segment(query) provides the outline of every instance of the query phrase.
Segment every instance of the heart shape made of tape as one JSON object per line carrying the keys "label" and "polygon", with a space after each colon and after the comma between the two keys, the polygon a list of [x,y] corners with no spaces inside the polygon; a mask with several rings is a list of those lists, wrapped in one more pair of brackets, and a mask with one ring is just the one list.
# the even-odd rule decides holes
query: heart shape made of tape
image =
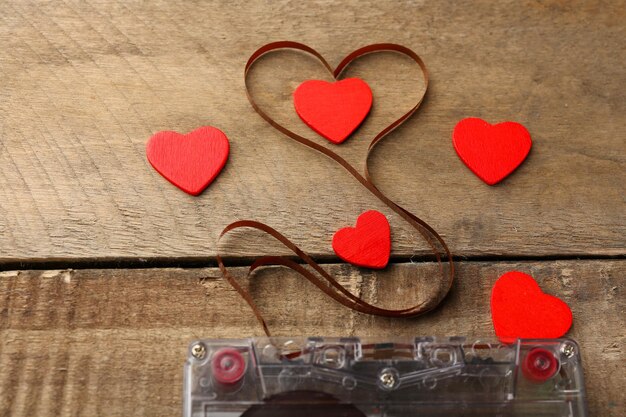
{"label": "heart shape made of tape", "polygon": [[[292,139],[313,149],[321,152],[335,160],[350,171],[352,175],[359,175],[356,171],[351,170],[345,161],[333,152],[321,145],[296,133],[279,123],[256,103],[250,89],[249,76],[250,70],[256,61],[265,54],[281,49],[290,49],[302,51],[315,57],[326,69],[332,75],[336,82],[330,84],[341,85],[341,81],[346,81],[351,79],[340,79],[341,74],[356,60],[365,55],[380,53],[396,52],[406,56],[416,63],[422,72],[424,89],[421,96],[409,110],[378,133],[369,144],[366,160],[377,143],[417,111],[424,99],[428,87],[429,79],[428,71],[422,59],[414,52],[408,48],[401,45],[389,43],[370,44],[351,52],[333,69],[321,54],[314,49],[304,44],[290,41],[278,41],[265,45],[254,52],[249,58],[244,71],[244,80],[247,96],[255,111],[264,119],[280,132]],[[365,178],[369,180],[366,164]]]}
{"label": "heart shape made of tape", "polygon": [[363,213],[357,218],[356,227],[348,227],[338,230],[334,235],[332,241],[332,247],[335,252],[341,259],[354,265],[375,269],[381,269],[386,267],[389,261],[391,244],[390,227],[388,220],[383,214],[375,210],[371,210]]}
{"label": "heart shape made of tape", "polygon": [[[415,113],[422,103],[428,86],[428,72],[424,63],[418,55],[408,48],[401,45],[386,43],[368,45],[349,53],[334,70],[319,52],[306,45],[290,41],[278,41],[261,46],[249,57],[244,70],[244,83],[248,99],[254,110],[275,129],[287,137],[320,153],[334,160],[386,206],[415,230],[427,243],[435,256],[442,279],[440,290],[428,296],[412,307],[399,309],[387,309],[372,305],[353,295],[300,248],[279,232],[265,224],[253,221],[237,221],[226,226],[220,236],[238,228],[254,228],[273,236],[311,268],[311,271],[284,257],[267,256],[257,259],[248,272],[248,276],[258,267],[264,265],[283,265],[291,268],[317,286],[328,295],[345,306],[364,313],[390,317],[414,317],[431,310],[442,301],[451,288],[455,273],[455,266],[451,253],[442,237],[427,223],[409,211],[395,203],[376,187],[370,177],[368,166],[368,160],[376,144]],[[369,143],[365,157],[363,173],[361,173],[346,160],[329,148],[313,140],[298,134],[277,121],[257,103],[251,88],[251,69],[262,56],[281,49],[289,49],[301,51],[313,56],[328,70],[335,80],[339,80],[342,73],[352,62],[367,54],[396,52],[409,58],[421,69],[423,76],[423,93],[411,108],[379,132]],[[249,294],[235,283],[218,252],[217,259],[224,276],[248,302],[265,331],[269,335],[267,324]],[[366,262],[367,265],[381,266],[387,262]],[[443,264],[448,263],[448,269]]]}
{"label": "heart shape made of tape", "polygon": [[372,91],[366,82],[358,78],[348,78],[333,82],[329,82],[321,80],[308,80],[298,86],[293,95],[296,112],[304,122],[316,132],[334,144],[339,144],[346,140],[363,121],[371,109],[372,103]]}
{"label": "heart shape made of tape", "polygon": [[172,131],[162,131],[157,133],[150,138],[146,146],[147,158],[156,171],[173,184],[185,192],[195,196],[200,194],[219,174],[226,163],[229,153],[229,141],[225,134],[215,127],[205,126],[186,134],[182,134]]}
{"label": "heart shape made of tape", "polygon": [[515,170],[526,158],[531,148],[532,143],[530,135],[526,128],[521,124],[513,122],[505,122],[492,125],[479,118],[467,118],[458,122],[453,131],[453,144],[457,153],[466,166],[488,185],[494,185],[501,181]]}
{"label": "heart shape made of tape", "polygon": [[491,294],[491,309],[492,319],[496,335],[503,342],[510,343],[519,338],[525,339],[544,338],[560,338],[571,328],[573,318],[572,313],[568,305],[558,298],[544,293],[532,276],[518,271],[512,271],[504,274],[496,281]]}

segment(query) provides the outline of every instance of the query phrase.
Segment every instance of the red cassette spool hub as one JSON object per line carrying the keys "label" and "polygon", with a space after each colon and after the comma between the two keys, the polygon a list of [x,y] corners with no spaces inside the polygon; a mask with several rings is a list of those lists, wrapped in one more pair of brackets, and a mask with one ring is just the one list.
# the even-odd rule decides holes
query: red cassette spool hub
{"label": "red cassette spool hub", "polygon": [[240,381],[244,376],[246,365],[244,357],[238,350],[230,348],[224,348],[217,351],[213,356],[211,364],[212,374],[216,381],[222,384],[234,384]]}
{"label": "red cassette spool hub", "polygon": [[539,383],[544,382],[553,377],[557,372],[559,368],[559,361],[552,351],[542,348],[534,348],[527,353],[522,365],[522,370],[525,377],[531,381]]}

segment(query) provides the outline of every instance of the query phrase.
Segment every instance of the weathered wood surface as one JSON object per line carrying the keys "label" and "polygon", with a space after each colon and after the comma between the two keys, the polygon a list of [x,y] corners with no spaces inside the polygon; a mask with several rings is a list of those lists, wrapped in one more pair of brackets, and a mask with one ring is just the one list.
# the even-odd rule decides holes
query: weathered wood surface
{"label": "weathered wood surface", "polygon": [[[422,110],[381,144],[370,161],[374,180],[387,195],[423,218],[444,235],[454,253],[462,257],[602,257],[626,255],[624,124],[626,120],[625,71],[626,8],[622,2],[581,1],[373,2],[178,2],[72,1],[0,3],[0,269],[54,261],[79,267],[102,259],[106,264],[163,260],[169,265],[191,259],[210,265],[215,259],[217,233],[234,219],[251,218],[270,223],[321,260],[334,260],[330,244],[332,232],[353,222],[361,211],[378,208],[391,218],[394,260],[425,254],[425,245],[335,163],[282,137],[251,110],[243,88],[243,66],[251,52],[268,41],[291,39],[312,45],[335,64],[352,49],[380,41],[402,43],[420,53],[430,70],[432,83]],[[183,358],[187,343],[193,338],[261,334],[252,314],[214,269],[0,271],[0,416],[63,415],[179,415]],[[624,260],[461,263],[457,284],[443,306],[421,319],[402,321],[360,315],[343,309],[282,268],[260,272],[251,287],[276,335],[493,335],[488,306],[490,286],[501,273],[514,268],[532,273],[546,291],[560,296],[571,305],[576,319],[570,335],[582,344],[591,415],[624,416],[624,348],[625,338]],[[146,139],[157,130],[189,131],[207,123],[223,129],[231,138],[232,156],[222,175],[197,199],[178,191],[149,167],[144,150]],[[533,135],[534,149],[520,169],[497,187],[487,187],[469,172],[454,153],[450,135],[457,120],[475,115],[491,121],[514,120],[523,123]],[[421,75],[407,60],[391,53],[360,59],[348,73],[366,78],[375,93],[374,111],[352,139],[336,150],[360,168],[367,144],[377,131],[411,106],[421,92]],[[282,53],[262,59],[251,76],[252,91],[259,103],[281,123],[314,138],[292,109],[291,93],[302,79],[328,77],[314,61],[297,53]],[[373,276],[341,264],[329,266],[350,289],[374,301],[399,307],[441,291],[442,283],[432,277],[432,264],[399,264]],[[228,237],[221,251],[243,265],[250,257],[282,250],[252,233]]]}
{"label": "weathered wood surface", "polygon": [[[253,218],[274,225],[312,254],[323,258],[331,255],[330,236],[366,209],[383,207],[331,161],[282,137],[254,113],[244,95],[242,74],[245,61],[257,47],[272,40],[291,39],[311,44],[335,64],[349,51],[369,43],[384,41],[406,44],[422,55],[432,74],[432,85],[422,111],[380,145],[371,162],[373,177],[385,193],[432,224],[446,238],[454,253],[463,256],[495,256],[623,255],[626,230],[624,195],[625,60],[626,10],[622,2],[581,1],[415,2],[261,2],[133,2],[111,1],[0,2],[0,261],[16,263],[47,259],[214,257],[217,232],[234,219]],[[223,129],[232,139],[232,155],[224,172],[199,199],[177,190],[150,168],[144,153],[145,141],[156,131],[165,129],[185,132],[208,123]],[[454,123],[466,116],[480,116],[490,121],[515,120],[527,125],[535,144],[525,165],[498,187],[487,187],[457,159],[450,140]],[[366,146],[373,134],[408,107],[419,93],[419,74],[406,60],[394,55],[364,57],[350,72],[370,81],[376,97],[373,112],[363,127],[340,151],[360,167]],[[305,77],[328,77],[314,61],[288,52],[261,61],[252,79],[254,95],[278,119],[314,137],[297,118],[291,104],[291,91]],[[425,244],[414,239],[403,224],[391,215],[396,257],[424,254]],[[271,252],[264,240],[246,238],[224,249],[233,256]]]}
{"label": "weathered wood surface", "polygon": [[[181,408],[182,365],[188,343],[196,337],[238,337],[263,333],[244,303],[214,269],[153,269],[146,270],[9,271],[0,276],[0,416],[68,415],[97,415],[120,416],[136,415],[167,416],[179,415]],[[321,296],[318,290],[284,268],[266,269],[257,276],[252,291],[267,314],[271,329],[278,335],[365,335],[369,336],[460,335],[493,338],[488,299],[491,287],[499,275],[515,268],[533,274],[545,291],[559,296],[572,306],[575,322],[569,335],[581,343],[591,416],[622,417],[626,408],[624,361],[626,306],[623,290],[626,261],[557,261],[501,263],[464,262],[460,266],[457,285],[447,301],[435,312],[421,318],[406,320],[393,320],[354,313]],[[414,294],[409,288],[429,288],[426,264],[398,264],[390,269],[397,279],[375,278],[352,273],[345,265],[328,266],[355,293],[382,304],[409,305]]]}

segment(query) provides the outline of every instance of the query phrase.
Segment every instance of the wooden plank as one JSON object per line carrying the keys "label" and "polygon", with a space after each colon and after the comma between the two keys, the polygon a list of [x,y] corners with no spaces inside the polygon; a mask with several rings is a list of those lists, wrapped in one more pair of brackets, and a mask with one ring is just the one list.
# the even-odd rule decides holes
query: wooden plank
{"label": "wooden plank", "polygon": [[[252,217],[277,227],[309,252],[326,260],[332,254],[330,241],[333,231],[352,223],[361,211],[383,207],[334,163],[284,138],[257,116],[245,98],[241,70],[250,53],[267,41],[292,38],[316,47],[334,63],[352,49],[375,41],[402,42],[422,55],[432,73],[432,87],[422,111],[381,145],[371,160],[374,179],[385,193],[432,224],[447,240],[454,253],[463,256],[521,255],[532,256],[587,255],[624,255],[624,125],[626,114],[624,59],[625,9],[616,2],[557,2],[477,1],[463,6],[457,2],[344,2],[341,6],[285,1],[267,3],[169,2],[132,3],[114,0],[99,2],[1,2],[0,7],[0,227],[0,261],[27,262],[44,259],[80,259],[132,257],[215,257],[217,232],[233,220]],[[189,197],[173,187],[151,169],[144,156],[144,143],[153,132],[165,129],[186,132],[206,123],[221,127],[232,139],[232,155],[224,172],[202,197]],[[509,119],[523,122],[534,137],[534,148],[523,167],[498,187],[489,188],[472,175],[454,154],[450,134],[458,119],[474,115],[496,122]],[[376,97],[373,112],[356,136],[338,150],[359,167],[369,139],[417,97],[418,72],[399,56],[386,55],[366,57],[349,72],[370,81]],[[261,61],[252,79],[255,96],[279,120],[310,136],[292,109],[291,92],[302,78],[327,77],[315,62],[295,54],[283,54]],[[422,255],[427,247],[391,214],[395,256]],[[224,248],[231,256],[250,256],[279,251],[262,240],[246,237]]]}
{"label": "wooden plank", "polygon": [[[186,347],[192,339],[203,337],[239,337],[261,334],[261,330],[245,305],[214,269],[147,269],[141,270],[13,271],[1,273],[0,282],[0,416],[57,415],[61,416],[105,414],[112,416],[142,415],[167,416],[180,414],[182,370]],[[365,336],[458,335],[493,339],[488,303],[490,289],[499,275],[513,269],[532,273],[546,292],[557,295],[570,304],[576,321],[569,335],[581,344],[591,416],[621,417],[626,406],[624,362],[626,302],[623,295],[626,260],[613,261],[568,261],[493,263],[461,262],[457,283],[448,300],[432,314],[412,320],[394,320],[353,313],[322,297],[316,289],[284,268],[268,268],[257,276],[252,288],[276,335],[361,335]],[[383,305],[408,305],[415,292],[431,289],[428,264],[402,264],[393,266],[388,276],[361,276],[344,265],[327,266],[351,290]]]}

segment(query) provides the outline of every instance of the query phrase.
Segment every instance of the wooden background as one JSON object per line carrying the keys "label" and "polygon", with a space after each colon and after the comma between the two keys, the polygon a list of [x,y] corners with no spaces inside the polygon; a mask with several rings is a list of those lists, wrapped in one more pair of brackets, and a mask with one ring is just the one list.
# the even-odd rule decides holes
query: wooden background
{"label": "wooden background", "polygon": [[[250,287],[277,335],[462,335],[493,337],[488,304],[490,288],[501,273],[514,268],[533,274],[545,291],[563,298],[573,308],[575,323],[569,335],[582,345],[591,416],[625,415],[625,315],[624,278],[626,274],[625,134],[626,110],[626,5],[621,1],[435,1],[393,2],[389,1],[143,2],[106,0],[31,2],[15,0],[0,3],[0,416],[64,415],[180,415],[182,366],[187,345],[193,338],[260,335],[262,331],[244,304],[220,278],[215,266],[216,236],[226,224],[247,217],[273,225],[330,268],[354,292],[388,307],[406,305],[439,289],[423,243],[335,163],[283,137],[252,112],[243,88],[243,66],[249,55],[265,42],[287,39],[311,44],[334,65],[351,50],[376,41],[406,44],[424,58],[433,78],[423,109],[381,144],[370,161],[374,180],[388,196],[429,222],[443,235],[460,262],[456,285],[448,299],[431,315],[404,321],[364,316],[339,307],[283,268],[270,268],[259,273]],[[146,162],[144,144],[154,132],[165,129],[186,132],[207,124],[221,128],[231,138],[231,157],[223,173],[199,198],[186,195],[161,178]],[[535,144],[522,168],[495,188],[484,185],[457,159],[450,136],[456,121],[470,116],[522,122],[530,131]],[[381,54],[360,59],[349,72],[368,80],[375,94],[375,107],[363,127],[337,151],[359,167],[372,136],[411,105],[419,95],[420,74],[408,60],[394,54]],[[260,104],[283,124],[314,138],[292,110],[291,93],[302,79],[328,77],[316,62],[300,54],[286,51],[261,60],[252,76],[252,90]],[[393,267],[376,274],[339,264],[330,247],[332,233],[372,207],[389,215],[393,232]],[[245,267],[256,256],[284,251],[252,232],[229,237],[220,249],[231,262]]]}

